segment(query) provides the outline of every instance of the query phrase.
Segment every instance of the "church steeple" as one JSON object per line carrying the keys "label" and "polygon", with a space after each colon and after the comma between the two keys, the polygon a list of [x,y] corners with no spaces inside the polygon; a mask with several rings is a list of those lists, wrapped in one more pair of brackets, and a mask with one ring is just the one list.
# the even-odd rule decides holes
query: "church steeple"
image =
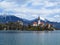
{"label": "church steeple", "polygon": [[40,20],[40,16],[38,16],[38,20]]}
{"label": "church steeple", "polygon": [[38,27],[40,24],[40,16],[38,16]]}

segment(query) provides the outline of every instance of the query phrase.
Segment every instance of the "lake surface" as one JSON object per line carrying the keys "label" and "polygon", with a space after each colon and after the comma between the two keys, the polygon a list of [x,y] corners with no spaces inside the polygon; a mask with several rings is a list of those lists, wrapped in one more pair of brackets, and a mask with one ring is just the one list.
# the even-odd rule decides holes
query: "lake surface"
{"label": "lake surface", "polygon": [[12,31],[13,32],[5,31],[0,31],[0,45],[60,45],[60,30],[56,30],[58,31],[18,31],[20,32],[16,31],[18,32],[14,32]]}

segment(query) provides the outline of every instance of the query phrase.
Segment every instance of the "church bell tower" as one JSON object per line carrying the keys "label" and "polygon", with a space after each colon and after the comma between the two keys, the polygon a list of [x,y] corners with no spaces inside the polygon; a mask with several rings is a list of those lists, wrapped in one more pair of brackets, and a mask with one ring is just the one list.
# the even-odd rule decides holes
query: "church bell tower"
{"label": "church bell tower", "polygon": [[38,27],[40,24],[40,16],[38,16]]}

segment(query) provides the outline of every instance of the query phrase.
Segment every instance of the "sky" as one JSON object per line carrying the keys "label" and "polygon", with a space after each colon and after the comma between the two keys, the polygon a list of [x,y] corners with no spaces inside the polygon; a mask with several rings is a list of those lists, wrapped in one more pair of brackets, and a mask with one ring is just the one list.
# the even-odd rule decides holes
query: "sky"
{"label": "sky", "polygon": [[14,15],[18,17],[30,20],[37,18],[39,16],[43,19],[48,19],[49,21],[60,22],[60,0],[0,0],[0,15],[4,15],[5,14],[10,15]]}

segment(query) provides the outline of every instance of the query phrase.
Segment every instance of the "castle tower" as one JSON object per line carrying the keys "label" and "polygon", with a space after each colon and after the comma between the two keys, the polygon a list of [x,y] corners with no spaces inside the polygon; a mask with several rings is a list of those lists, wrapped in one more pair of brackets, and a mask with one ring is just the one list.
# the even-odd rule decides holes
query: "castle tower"
{"label": "castle tower", "polygon": [[40,24],[40,15],[38,18],[38,27]]}

